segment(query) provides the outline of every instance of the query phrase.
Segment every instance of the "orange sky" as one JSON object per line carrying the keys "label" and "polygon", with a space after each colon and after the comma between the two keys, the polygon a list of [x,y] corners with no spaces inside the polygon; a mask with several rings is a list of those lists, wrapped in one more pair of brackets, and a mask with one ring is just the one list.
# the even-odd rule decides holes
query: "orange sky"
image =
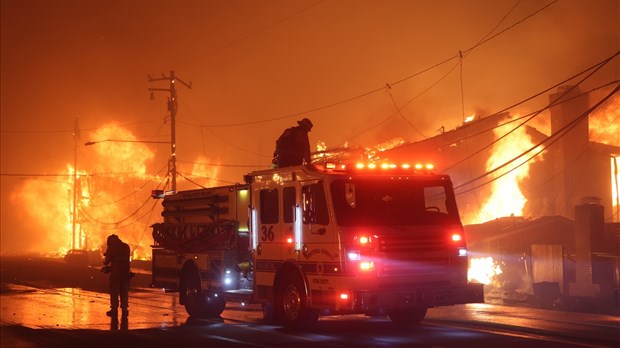
{"label": "orange sky", "polygon": [[[148,83],[147,75],[158,77],[172,70],[186,82],[192,82],[192,89],[179,87],[178,158],[186,173],[192,173],[194,162],[215,162],[224,165],[209,171],[225,184],[241,181],[243,173],[269,165],[275,140],[284,128],[294,125],[305,110],[321,109],[304,115],[314,120],[311,142],[324,141],[328,147],[373,144],[398,137],[408,140],[421,139],[408,122],[430,137],[439,127],[454,128],[462,121],[461,75],[458,67],[435,85],[459,60],[454,60],[401,83],[394,83],[432,66],[474,46],[500,23],[495,34],[542,8],[553,0],[502,0],[372,1],[368,0],[164,1],[1,0],[1,220],[2,252],[41,250],[45,243],[37,240],[41,227],[29,223],[28,207],[9,197],[34,177],[16,175],[64,173],[74,158],[73,128],[76,117],[82,130],[78,148],[78,165],[96,171],[102,158],[93,147],[82,146],[105,124],[121,124],[138,139],[167,141],[170,123],[164,123],[166,94],[158,91],[150,101],[148,87],[167,88],[167,83]],[[620,3],[616,0],[562,0],[472,51],[462,61],[462,79],[465,113],[492,113],[532,95],[615,53],[620,47]],[[153,157],[144,161],[147,174],[154,176],[167,163],[168,146],[149,143]],[[582,90],[620,78],[619,59],[598,73]],[[373,128],[395,112],[394,104],[403,105],[428,88],[401,111],[407,123],[399,115]],[[321,108],[382,88],[388,83],[394,86],[335,106]],[[43,177],[48,184],[67,178]],[[180,189],[196,187],[185,181]],[[500,22],[516,3],[514,10]]]}

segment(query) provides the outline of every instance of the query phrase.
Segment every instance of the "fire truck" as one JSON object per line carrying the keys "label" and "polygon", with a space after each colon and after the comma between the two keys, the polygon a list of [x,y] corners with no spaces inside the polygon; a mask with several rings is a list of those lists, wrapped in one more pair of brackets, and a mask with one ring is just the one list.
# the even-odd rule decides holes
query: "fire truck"
{"label": "fire truck", "polygon": [[179,299],[191,317],[217,316],[223,312],[227,302],[261,303],[266,316],[288,328],[308,327],[316,322],[320,315],[347,314],[387,315],[395,325],[407,327],[416,326],[424,317],[428,308],[468,303],[483,302],[483,285],[467,282],[468,259],[465,240],[450,177],[432,173],[430,165],[375,163],[345,165],[325,163],[257,171],[244,175],[244,183],[226,186],[183,191],[162,195],[159,191],[154,196],[163,197],[163,222],[153,225],[152,267],[153,287],[179,292]]}

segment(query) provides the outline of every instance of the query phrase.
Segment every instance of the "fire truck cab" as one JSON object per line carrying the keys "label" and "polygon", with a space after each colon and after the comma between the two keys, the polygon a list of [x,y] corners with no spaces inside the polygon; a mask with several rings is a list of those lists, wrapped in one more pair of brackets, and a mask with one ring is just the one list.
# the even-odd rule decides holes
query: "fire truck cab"
{"label": "fire truck cab", "polygon": [[467,250],[450,177],[434,174],[424,166],[361,164],[350,166],[327,163],[320,166],[299,166],[252,172],[244,177],[246,183],[227,186],[177,192],[163,197],[163,222],[153,225],[153,286],[180,292],[180,300],[191,316],[218,316],[224,309],[227,301],[262,303],[266,313],[285,326],[294,328],[313,324],[321,314],[387,314],[394,323],[401,326],[415,326],[424,318],[427,308],[483,301],[483,285],[467,283]]}

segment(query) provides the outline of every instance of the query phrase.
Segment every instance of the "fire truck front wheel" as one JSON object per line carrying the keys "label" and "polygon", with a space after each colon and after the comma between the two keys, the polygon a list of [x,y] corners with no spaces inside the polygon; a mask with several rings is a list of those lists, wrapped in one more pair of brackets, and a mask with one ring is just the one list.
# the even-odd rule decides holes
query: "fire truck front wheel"
{"label": "fire truck front wheel", "polygon": [[224,310],[227,303],[221,297],[217,297],[214,295],[208,295],[204,294],[201,288],[200,279],[198,274],[194,272],[185,272],[184,279],[180,290],[184,292],[185,298],[184,302],[186,310],[190,316],[201,318],[218,317]]}
{"label": "fire truck front wheel", "polygon": [[414,327],[418,325],[424,318],[428,309],[424,307],[419,308],[399,309],[393,309],[388,311],[388,315],[392,322],[394,324],[399,327],[408,328]]}
{"label": "fire truck front wheel", "polygon": [[318,312],[307,307],[307,296],[303,280],[298,275],[292,274],[286,274],[282,280],[278,288],[278,295],[276,298],[276,304],[277,318],[286,328],[295,329],[310,327],[316,323],[318,319]]}

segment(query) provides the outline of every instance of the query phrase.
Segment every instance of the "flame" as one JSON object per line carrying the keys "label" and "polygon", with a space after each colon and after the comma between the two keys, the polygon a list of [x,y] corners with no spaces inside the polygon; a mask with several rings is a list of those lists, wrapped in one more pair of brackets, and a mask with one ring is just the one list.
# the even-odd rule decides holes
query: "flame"
{"label": "flame", "polygon": [[209,159],[204,156],[200,155],[197,159],[193,166],[192,170],[191,175],[195,177],[199,177],[202,179],[206,179],[206,181],[203,185],[206,187],[218,186],[217,178],[219,173],[219,166],[210,164]]}
{"label": "flame", "polygon": [[612,199],[612,213],[613,221],[620,222],[620,186],[620,156],[612,156],[610,160],[611,175]]}
{"label": "flame", "polygon": [[[495,218],[507,216],[519,216],[523,215],[523,208],[527,200],[519,188],[520,181],[529,176],[529,168],[532,161],[540,160],[541,155],[533,158],[530,162],[524,163],[528,156],[519,159],[503,169],[495,173],[494,177],[499,178],[491,183],[490,195],[483,204],[479,215],[466,223],[481,223],[489,220]],[[486,168],[489,171],[494,169],[513,159],[533,146],[534,144],[531,138],[526,132],[525,127],[520,127],[498,142],[494,144],[491,155],[487,161]],[[515,126],[507,124],[494,130],[496,136],[499,137],[509,132]],[[534,152],[530,152],[530,154],[538,151],[537,148]],[[517,166],[523,162],[522,166]]]}
{"label": "flame", "polygon": [[[602,106],[589,115],[589,135],[590,141],[620,147],[620,115],[620,95],[615,95]],[[619,193],[618,183],[620,183],[620,175],[616,166],[620,165],[620,157],[617,153],[610,157],[612,198],[612,211],[613,221],[620,221],[620,212],[618,204],[618,197]]]}
{"label": "flame", "polygon": [[[104,141],[97,143],[88,151],[84,151],[89,157],[85,163],[79,163],[77,174],[72,165],[67,165],[66,176],[60,181],[51,181],[39,179],[28,179],[12,193],[11,199],[20,207],[26,207],[25,212],[29,221],[41,232],[38,244],[33,245],[33,249],[48,254],[57,253],[63,256],[72,246],[74,173],[76,179],[75,186],[77,191],[76,238],[75,248],[104,251],[107,236],[114,233],[131,246],[134,259],[150,258],[150,247],[149,218],[157,218],[159,205],[150,204],[150,190],[162,181],[161,177],[146,174],[148,162],[155,156],[145,143]],[[111,139],[136,140],[135,136],[127,129],[112,123],[104,125],[91,134],[91,139]]]}
{"label": "flame", "polygon": [[620,96],[616,95],[611,98],[601,107],[589,115],[589,137],[591,141],[616,146],[620,146],[620,122],[618,121],[620,118]]}
{"label": "flame", "polygon": [[366,154],[367,152],[368,159],[372,159],[380,153],[397,147],[404,144],[405,142],[404,138],[397,137],[376,145],[373,147],[369,147],[365,148]]}
{"label": "flame", "polygon": [[469,260],[470,264],[468,271],[468,280],[471,281],[476,282],[487,285],[498,283],[498,279],[497,278],[502,272],[500,265],[494,261],[492,257],[482,257],[478,258],[472,258]]}
{"label": "flame", "polygon": [[471,114],[473,115],[466,116],[463,122],[464,123],[469,123],[475,120],[476,119],[476,115],[475,114]]}
{"label": "flame", "polygon": [[[118,174],[115,177],[120,180],[138,177],[146,177],[146,163],[154,157],[154,153],[149,148],[146,144],[137,142],[138,140],[130,131],[114,123],[104,125],[94,132],[91,137],[93,139],[109,139],[112,141],[102,141],[94,145],[93,148],[102,159],[94,169],[101,172],[105,171]],[[124,140],[122,141],[113,141],[115,140]]]}

